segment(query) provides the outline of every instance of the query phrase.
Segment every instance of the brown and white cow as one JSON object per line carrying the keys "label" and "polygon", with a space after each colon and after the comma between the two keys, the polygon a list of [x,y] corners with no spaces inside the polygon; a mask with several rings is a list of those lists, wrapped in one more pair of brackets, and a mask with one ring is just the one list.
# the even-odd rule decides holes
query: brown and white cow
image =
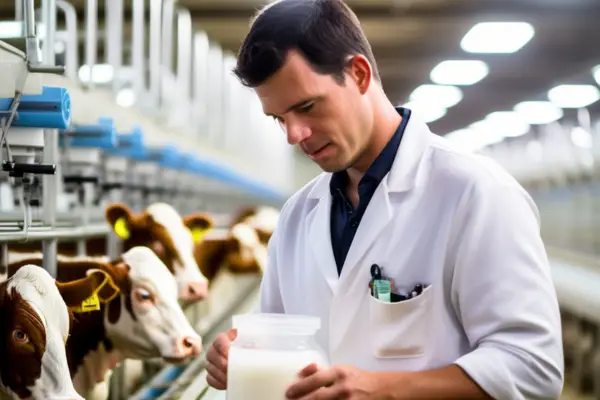
{"label": "brown and white cow", "polygon": [[[206,298],[208,290],[208,279],[202,275],[194,257],[194,245],[202,237],[196,233],[211,229],[214,224],[213,220],[205,213],[196,213],[183,218],[173,207],[165,203],[154,203],[136,215],[125,204],[115,203],[108,206],[105,212],[106,220],[123,243],[123,252],[136,246],[144,246],[153,250],[176,278],[178,286],[179,299],[185,303],[192,303]],[[20,253],[17,259],[22,259],[24,254],[28,257],[41,251],[41,242],[9,244],[9,263],[14,254]],[[108,261],[106,256],[107,242],[106,237],[98,237],[86,240],[86,252],[88,256],[104,257],[100,259]],[[73,257],[77,256],[77,246],[75,242],[58,242],[58,255]]]}
{"label": "brown and white cow", "polygon": [[65,400],[83,399],[75,390],[70,376],[65,346],[68,341],[72,315],[66,306],[73,306],[81,302],[80,296],[89,296],[98,289],[102,281],[96,274],[71,282],[63,283],[56,281],[43,269],[34,265],[24,265],[9,279],[0,283],[0,352],[0,398],[30,398],[36,400],[48,399]]}
{"label": "brown and white cow", "polygon": [[[201,339],[188,322],[178,302],[178,288],[175,278],[153,251],[146,247],[137,246],[130,249],[113,262],[100,262],[94,259],[73,261],[58,260],[58,280],[68,280],[83,278],[92,271],[101,271],[110,278],[109,285],[105,285],[98,294],[99,299],[105,299],[106,304],[100,304],[100,312],[78,313],[72,329],[71,339],[67,344],[67,356],[76,391],[87,398],[106,398],[106,385],[112,369],[125,358],[142,360],[160,357],[169,363],[179,363],[201,353]],[[27,259],[9,265],[9,274],[24,264],[41,265],[41,258]]]}
{"label": "brown and white cow", "polygon": [[279,215],[279,211],[269,207],[251,207],[240,211],[237,216],[233,218],[229,230],[223,233],[207,233],[202,240],[197,242],[194,249],[194,254],[197,263],[202,273],[211,283],[223,267],[233,274],[250,273],[263,273],[267,265],[267,252],[268,242],[276,226]]}

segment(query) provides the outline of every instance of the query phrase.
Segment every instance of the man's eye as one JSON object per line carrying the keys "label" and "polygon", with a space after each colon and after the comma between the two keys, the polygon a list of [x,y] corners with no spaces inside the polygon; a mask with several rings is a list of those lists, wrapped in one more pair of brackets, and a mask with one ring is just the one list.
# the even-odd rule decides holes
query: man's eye
{"label": "man's eye", "polygon": [[314,104],[315,103],[310,103],[312,104],[309,104],[305,106],[300,108],[299,110],[304,113],[309,111],[313,108]]}

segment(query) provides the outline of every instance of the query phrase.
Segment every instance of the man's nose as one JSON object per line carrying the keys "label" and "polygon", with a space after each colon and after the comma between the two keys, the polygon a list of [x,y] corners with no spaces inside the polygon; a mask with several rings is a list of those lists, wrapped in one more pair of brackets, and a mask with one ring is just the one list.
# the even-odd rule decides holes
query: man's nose
{"label": "man's nose", "polygon": [[288,143],[291,145],[296,145],[301,142],[307,138],[311,135],[311,131],[309,127],[299,121],[291,121],[287,120],[284,129],[286,131]]}

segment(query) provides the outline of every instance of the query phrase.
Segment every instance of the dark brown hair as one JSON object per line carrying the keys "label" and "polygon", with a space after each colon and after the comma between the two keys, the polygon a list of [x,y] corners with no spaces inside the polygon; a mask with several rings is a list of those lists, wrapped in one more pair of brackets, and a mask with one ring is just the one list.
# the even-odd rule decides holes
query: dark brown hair
{"label": "dark brown hair", "polygon": [[246,87],[255,87],[261,85],[283,66],[287,52],[295,49],[309,62],[317,73],[331,75],[340,83],[344,83],[344,70],[347,65],[349,56],[360,54],[367,58],[372,68],[374,80],[380,80],[378,69],[369,43],[355,14],[342,0],[281,0],[263,8],[256,16],[240,48],[234,73]]}

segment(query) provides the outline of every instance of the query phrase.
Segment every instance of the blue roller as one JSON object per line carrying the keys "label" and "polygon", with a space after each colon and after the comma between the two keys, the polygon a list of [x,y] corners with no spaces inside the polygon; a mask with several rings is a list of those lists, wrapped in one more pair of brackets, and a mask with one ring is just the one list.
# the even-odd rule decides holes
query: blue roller
{"label": "blue roller", "polygon": [[79,147],[98,148],[106,150],[113,149],[117,146],[117,134],[114,122],[112,118],[102,117],[98,121],[98,123],[93,125],[73,125],[69,130],[61,132],[62,133],[59,137],[59,145],[64,148],[66,136],[68,135],[68,142],[71,147]]}
{"label": "blue roller", "polygon": [[129,134],[118,134],[118,148],[143,148],[143,132],[139,126],[134,126],[132,130]]}
{"label": "blue roller", "polygon": [[[65,88],[47,86],[43,86],[41,95],[22,95],[20,101],[16,115],[12,122],[12,126],[19,127],[57,129],[64,129],[68,128],[71,122],[71,101],[69,93]],[[8,112],[13,102],[13,98],[0,98],[0,111]]]}

